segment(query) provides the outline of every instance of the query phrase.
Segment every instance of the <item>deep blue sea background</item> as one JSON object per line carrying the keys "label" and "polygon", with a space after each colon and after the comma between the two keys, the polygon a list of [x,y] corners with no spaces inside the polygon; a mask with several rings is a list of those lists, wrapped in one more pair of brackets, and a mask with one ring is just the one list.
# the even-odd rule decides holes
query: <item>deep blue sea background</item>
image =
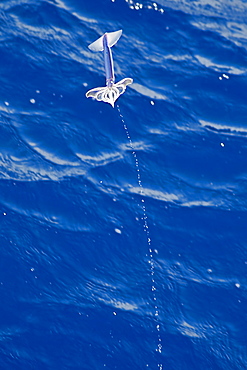
{"label": "deep blue sea background", "polygon": [[[29,369],[136,370],[140,369],[187,370],[223,370],[247,369],[247,46],[247,0],[162,0],[158,2],[59,0],[0,0],[0,102],[1,114],[0,137],[0,216],[1,220],[0,251],[0,369],[9,370]],[[123,35],[112,49],[117,81],[129,76],[135,81],[118,100],[119,108],[129,132],[139,163],[138,168],[118,109],[85,97],[86,90],[105,84],[103,54],[92,52],[86,47],[104,33],[123,28]],[[145,222],[152,247],[148,244]],[[147,220],[141,207],[144,201]],[[137,183],[140,172],[142,189]]]}

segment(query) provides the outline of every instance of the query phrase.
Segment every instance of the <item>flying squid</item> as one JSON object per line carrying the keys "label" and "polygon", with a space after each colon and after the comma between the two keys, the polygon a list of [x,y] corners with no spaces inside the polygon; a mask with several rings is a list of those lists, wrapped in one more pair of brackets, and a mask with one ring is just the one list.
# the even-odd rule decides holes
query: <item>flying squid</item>
{"label": "flying squid", "polygon": [[115,102],[121,94],[125,92],[127,86],[133,82],[133,78],[125,78],[120,81],[115,83],[113,60],[112,56],[111,47],[117,43],[122,34],[122,29],[114,32],[106,33],[98,39],[89,45],[88,48],[93,51],[104,51],[104,59],[106,78],[106,86],[94,88],[90,90],[86,93],[86,97],[92,97],[98,101],[102,101],[108,103],[113,107]]}

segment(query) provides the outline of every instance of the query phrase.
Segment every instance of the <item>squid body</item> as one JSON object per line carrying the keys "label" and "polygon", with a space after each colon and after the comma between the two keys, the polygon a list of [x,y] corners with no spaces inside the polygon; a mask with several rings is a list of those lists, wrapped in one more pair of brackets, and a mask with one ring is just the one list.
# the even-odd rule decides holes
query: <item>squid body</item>
{"label": "squid body", "polygon": [[92,97],[98,101],[102,101],[108,103],[113,107],[115,102],[121,94],[123,94],[126,89],[126,86],[133,82],[133,78],[125,78],[120,81],[115,83],[114,69],[111,48],[118,41],[122,34],[122,29],[111,33],[106,33],[94,42],[88,46],[90,50],[95,51],[103,51],[104,55],[104,59],[106,78],[106,86],[94,88],[90,90],[86,93],[86,97]]}

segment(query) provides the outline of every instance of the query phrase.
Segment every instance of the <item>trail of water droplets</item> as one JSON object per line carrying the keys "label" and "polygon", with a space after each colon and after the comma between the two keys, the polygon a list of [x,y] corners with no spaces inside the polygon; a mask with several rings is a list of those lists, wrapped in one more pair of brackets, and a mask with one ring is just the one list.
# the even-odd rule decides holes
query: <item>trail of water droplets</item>
{"label": "trail of water droplets", "polygon": [[[121,113],[118,103],[116,106],[118,110],[120,118],[132,151],[132,153],[135,163],[138,184],[140,189],[141,201],[141,206],[143,214],[143,228],[146,235],[147,242],[148,248],[148,252],[147,256],[149,257],[148,263],[150,264],[151,280],[151,287],[153,298],[154,304],[155,326],[157,333],[157,346],[156,351],[161,354],[162,352],[162,340],[160,332],[160,326],[159,313],[157,301],[155,282],[155,267],[153,254],[158,252],[152,248],[150,233],[148,224],[148,220],[145,203],[145,199],[143,198],[144,194],[139,163],[136,151],[135,151],[133,143],[127,126]],[[158,365],[158,369],[161,370],[163,369],[163,364],[159,363]]]}

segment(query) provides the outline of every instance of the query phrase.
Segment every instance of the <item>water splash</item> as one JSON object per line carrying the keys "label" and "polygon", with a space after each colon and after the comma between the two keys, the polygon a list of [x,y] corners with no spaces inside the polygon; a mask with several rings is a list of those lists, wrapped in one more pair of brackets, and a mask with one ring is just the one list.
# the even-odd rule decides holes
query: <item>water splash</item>
{"label": "water splash", "polygon": [[[155,328],[157,333],[157,343],[156,350],[160,355],[162,352],[162,340],[160,332],[161,330],[161,325],[159,315],[159,311],[158,307],[156,290],[155,273],[155,266],[154,253],[157,253],[157,250],[154,250],[152,246],[152,242],[149,229],[148,219],[145,202],[145,196],[142,183],[140,167],[138,158],[129,131],[122,114],[118,103],[116,106],[126,134],[132,153],[133,159],[134,157],[138,185],[140,189],[141,201],[141,207],[143,215],[142,220],[143,218],[143,229],[146,234],[146,237],[148,249],[148,262],[150,266],[151,282],[151,287],[152,295],[154,306]],[[158,365],[158,369],[163,370],[163,364],[159,363]]]}

